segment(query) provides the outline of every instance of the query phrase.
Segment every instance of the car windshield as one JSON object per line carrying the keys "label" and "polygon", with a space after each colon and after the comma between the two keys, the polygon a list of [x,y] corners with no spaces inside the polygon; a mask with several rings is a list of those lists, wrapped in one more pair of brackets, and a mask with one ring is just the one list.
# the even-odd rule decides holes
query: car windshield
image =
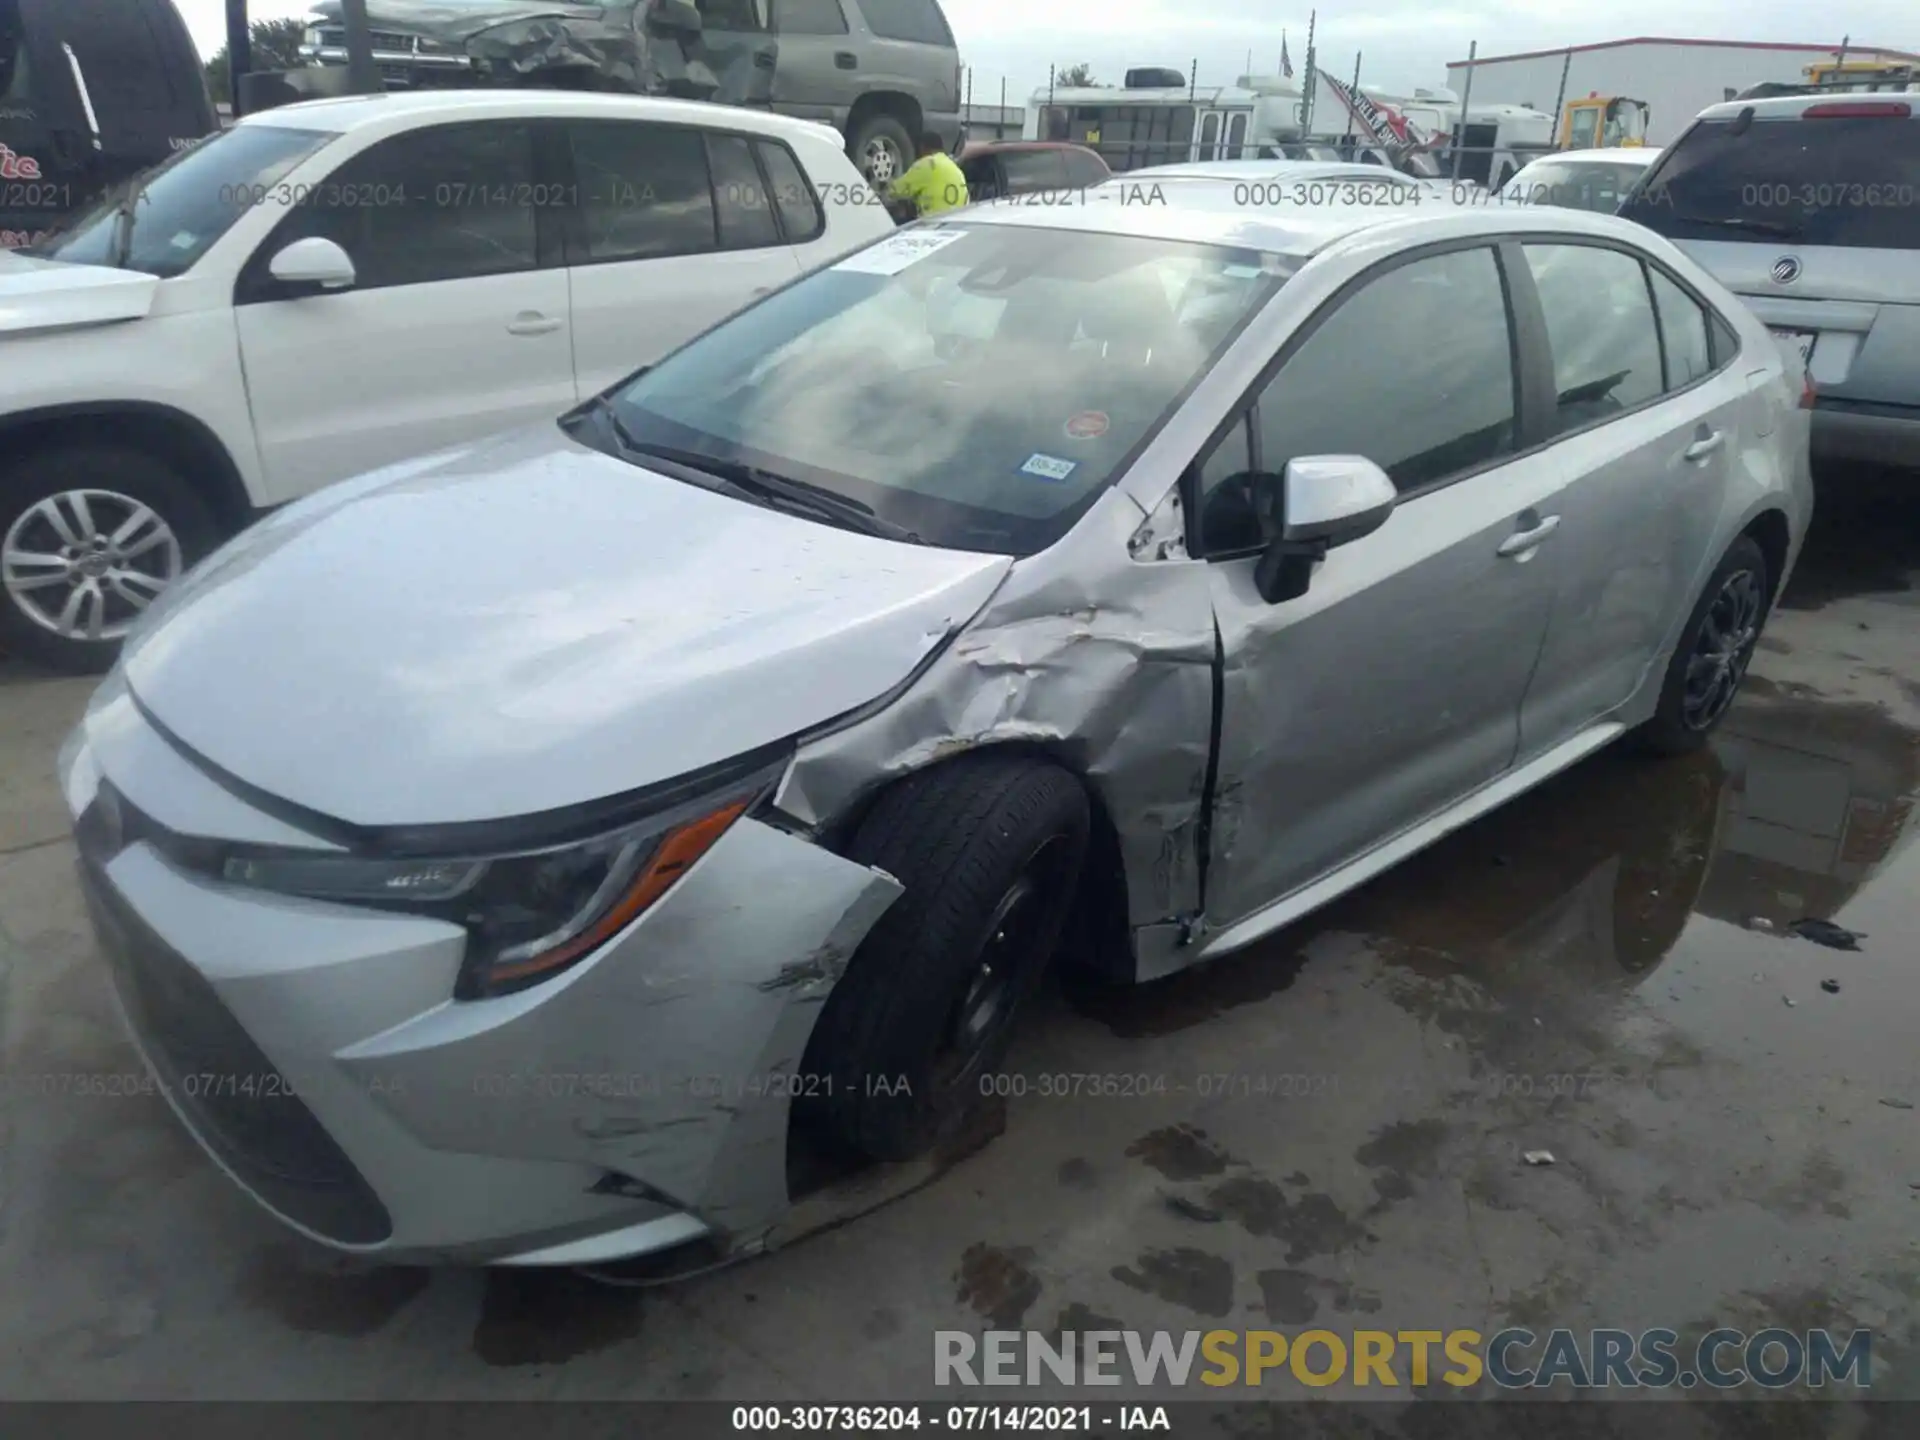
{"label": "car windshield", "polygon": [[1219,246],[1045,228],[950,224],[906,230],[801,280],[697,339],[611,396],[611,409],[632,444],[756,467],[830,491],[935,545],[1019,556],[1038,552],[1062,536],[1161,425],[1293,267],[1283,257]]}
{"label": "car windshield", "polygon": [[[1660,159],[1620,213],[1674,240],[1789,240],[1805,246],[1920,249],[1920,121],[1899,113],[1848,117],[1832,115],[1709,121],[1696,125]],[[1871,103],[1864,97],[1821,108],[1838,112],[1851,105]],[[1903,96],[1885,108],[1903,113],[1908,105]]]}
{"label": "car windshield", "polygon": [[[332,133],[262,125],[241,125],[176,155],[107,196],[71,225],[32,252],[43,258],[81,264],[116,265],[162,277],[180,275],[192,267],[250,206],[274,202],[272,188],[297,165],[337,137]],[[121,223],[122,206],[131,199],[131,229]]]}
{"label": "car windshield", "polygon": [[1553,206],[1608,213],[1616,211],[1636,180],[1645,172],[1645,165],[1599,161],[1586,162],[1542,161],[1528,165],[1510,182],[1502,197],[1506,202]]}

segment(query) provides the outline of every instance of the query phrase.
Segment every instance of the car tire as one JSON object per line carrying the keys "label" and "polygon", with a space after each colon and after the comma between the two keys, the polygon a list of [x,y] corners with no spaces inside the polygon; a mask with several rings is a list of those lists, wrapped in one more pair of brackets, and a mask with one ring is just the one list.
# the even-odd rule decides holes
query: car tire
{"label": "car tire", "polygon": [[[914,161],[916,147],[905,126],[889,115],[882,114],[870,117],[859,126],[849,143],[847,153],[864,178],[884,190],[886,184],[899,177]],[[892,174],[883,179],[874,173],[870,152],[878,145],[890,146]]]}
{"label": "car tire", "polygon": [[1678,755],[1700,750],[1720,723],[1745,675],[1770,609],[1771,583],[1766,557],[1752,538],[1743,535],[1731,546],[1705,585],[1667,667],[1655,715],[1635,733],[1641,749],[1659,755]]}
{"label": "car tire", "polygon": [[[180,474],[150,454],[109,444],[79,443],[41,450],[0,472],[0,650],[70,674],[100,673],[112,666],[127,628],[160,592],[215,546],[219,534],[209,508]],[[100,606],[98,627],[88,622]]]}
{"label": "car tire", "polygon": [[1052,957],[1072,904],[1088,843],[1090,804],[1080,781],[1059,767],[1022,758],[980,756],[960,760],[909,778],[882,795],[859,826],[846,852],[851,860],[883,870],[902,883],[903,892],[867,936],[829,996],[807,1049],[803,1112],[831,1138],[871,1160],[905,1160],[922,1153],[963,1123],[981,1103],[1010,1041],[1018,1014]]}

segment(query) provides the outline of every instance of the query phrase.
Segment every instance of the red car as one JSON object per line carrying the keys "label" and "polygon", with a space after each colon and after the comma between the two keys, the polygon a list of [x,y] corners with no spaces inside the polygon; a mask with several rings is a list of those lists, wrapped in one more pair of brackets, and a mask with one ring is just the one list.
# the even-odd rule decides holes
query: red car
{"label": "red car", "polygon": [[1087,188],[1111,178],[1109,166],[1096,152],[1079,145],[1056,142],[1014,141],[992,141],[967,144],[957,157],[968,183],[971,202],[1009,198],[1041,191]]}

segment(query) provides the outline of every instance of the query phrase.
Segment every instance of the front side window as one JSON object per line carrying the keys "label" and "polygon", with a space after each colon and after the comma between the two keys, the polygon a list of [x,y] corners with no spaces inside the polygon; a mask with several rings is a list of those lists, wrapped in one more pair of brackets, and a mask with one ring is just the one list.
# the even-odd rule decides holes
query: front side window
{"label": "front side window", "polygon": [[706,333],[616,394],[613,407],[635,444],[755,466],[853,499],[936,545],[1001,554],[1032,554],[1061,538],[1289,273],[1284,262],[1255,252],[1149,239],[992,225],[951,225],[892,237],[794,284]]}
{"label": "front side window", "polygon": [[34,253],[46,258],[83,264],[114,265],[163,277],[184,274],[246,213],[259,207],[294,209],[307,205],[315,186],[289,187],[281,182],[298,165],[338,138],[332,133],[246,123],[177,154],[102,201]]}
{"label": "front side window", "polygon": [[265,250],[273,253],[294,238],[320,236],[339,243],[355,264],[357,289],[373,289],[477,278],[532,269],[538,265],[536,207],[529,202],[534,178],[530,127],[516,122],[479,122],[419,129],[376,144],[298,197],[292,213]]}
{"label": "front side window", "polygon": [[[1255,410],[1262,471],[1279,476],[1292,458],[1334,454],[1362,454],[1383,468],[1402,493],[1420,490],[1514,451],[1517,408],[1512,342],[1502,279],[1492,249],[1474,248],[1427,257],[1395,266],[1339,302],[1295,350],[1258,397]],[[1209,554],[1257,545],[1263,542],[1244,500],[1229,487],[1206,494],[1205,485],[1226,478],[1218,468],[1202,475],[1201,528]]]}
{"label": "front side window", "polygon": [[585,260],[590,263],[651,259],[713,251],[718,245],[714,192],[702,134],[695,130],[621,121],[570,123],[568,127],[575,167]]}
{"label": "front side window", "polygon": [[1711,354],[1708,316],[1702,306],[1662,272],[1650,269],[1649,274],[1659,320],[1667,368],[1667,389],[1677,390],[1706,377],[1714,368]]}
{"label": "front side window", "polygon": [[1069,184],[1076,188],[1084,188],[1104,183],[1110,176],[1110,172],[1097,156],[1080,149],[1066,151],[1066,164]]}
{"label": "front side window", "polygon": [[1641,262],[1623,252],[1594,246],[1527,244],[1522,248],[1539,294],[1553,357],[1556,397],[1555,434],[1564,434],[1636,406],[1662,393],[1661,355],[1651,299]]}
{"label": "front side window", "polygon": [[1581,149],[1596,148],[1601,113],[1597,107],[1587,106],[1574,111],[1571,123],[1571,148]]}

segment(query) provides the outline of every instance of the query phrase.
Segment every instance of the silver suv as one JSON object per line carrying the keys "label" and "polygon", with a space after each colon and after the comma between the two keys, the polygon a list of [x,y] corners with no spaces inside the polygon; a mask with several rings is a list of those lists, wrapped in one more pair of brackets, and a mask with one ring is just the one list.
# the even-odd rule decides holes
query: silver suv
{"label": "silver suv", "polygon": [[1620,213],[1666,236],[1746,301],[1776,335],[1801,350],[1817,390],[1811,439],[1816,456],[1874,462],[1920,470],[1920,107],[1920,95],[1824,92],[1724,103],[1711,107],[1671,146],[1628,197]]}
{"label": "silver suv", "polygon": [[[591,5],[528,4],[517,0],[369,0],[375,62],[388,88],[475,83],[475,75],[521,84],[529,74],[587,88],[614,88],[770,108],[782,114],[830,123],[846,138],[849,157],[875,182],[889,181],[910,165],[920,134],[932,130],[952,150],[961,139],[961,62],[939,0],[619,0]],[[320,0],[300,53],[311,64],[345,64],[348,53],[339,0]]]}

